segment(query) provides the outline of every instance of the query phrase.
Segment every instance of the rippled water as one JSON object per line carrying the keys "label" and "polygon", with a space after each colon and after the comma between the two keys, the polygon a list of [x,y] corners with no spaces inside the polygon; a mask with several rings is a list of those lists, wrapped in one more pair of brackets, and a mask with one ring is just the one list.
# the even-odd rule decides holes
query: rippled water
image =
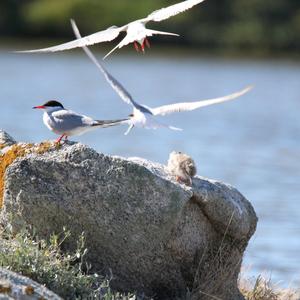
{"label": "rippled water", "polygon": [[[123,135],[125,127],[98,130],[73,140],[79,140],[105,153],[123,156],[139,156],[165,163],[171,150],[181,150],[190,154],[197,162],[200,175],[224,181],[236,186],[253,204],[259,217],[258,229],[251,241],[245,256],[244,265],[250,267],[249,275],[258,274],[265,271],[272,276],[273,280],[300,287],[300,117],[300,62],[274,61],[228,60],[185,56],[160,56],[151,52],[143,57],[135,55],[129,56],[116,55],[105,62],[107,67],[128,89],[137,100],[149,106],[156,106],[173,102],[199,100],[231,93],[242,88],[250,83],[255,85],[255,90],[248,95],[237,101],[193,112],[179,114],[167,117],[164,121],[184,129],[183,133],[166,130],[150,131],[135,128],[127,138]],[[79,112],[101,119],[117,118],[126,116],[131,112],[129,107],[118,98],[95,68],[81,52],[71,52],[60,54],[30,56],[9,54],[2,50],[0,54],[0,127],[6,130],[18,140],[36,142],[57,138],[43,126],[41,112],[30,109],[35,105],[42,104],[49,99],[58,99],[67,107]]]}

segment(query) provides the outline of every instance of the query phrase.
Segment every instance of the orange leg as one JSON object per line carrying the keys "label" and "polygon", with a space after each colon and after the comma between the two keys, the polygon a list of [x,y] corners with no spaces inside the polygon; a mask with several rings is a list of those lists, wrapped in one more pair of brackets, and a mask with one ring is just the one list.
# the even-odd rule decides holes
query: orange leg
{"label": "orange leg", "polygon": [[151,46],[149,41],[146,37],[144,41],[144,42],[148,48],[151,48]]}
{"label": "orange leg", "polygon": [[183,178],[179,176],[176,176],[176,181],[180,183],[182,183],[188,186],[192,186],[192,179],[186,180]]}
{"label": "orange leg", "polygon": [[144,54],[145,50],[145,40],[144,40],[141,46],[142,51]]}
{"label": "orange leg", "polygon": [[61,140],[65,137],[65,134],[64,134],[58,138],[55,143],[58,144],[60,144]]}
{"label": "orange leg", "polygon": [[135,40],[134,45],[135,49],[138,53],[140,51],[139,48],[139,46],[137,42]]}

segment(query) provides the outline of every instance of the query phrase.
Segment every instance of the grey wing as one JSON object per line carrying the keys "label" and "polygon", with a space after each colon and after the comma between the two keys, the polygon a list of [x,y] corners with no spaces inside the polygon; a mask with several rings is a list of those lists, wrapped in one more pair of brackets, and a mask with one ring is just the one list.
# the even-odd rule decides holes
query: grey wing
{"label": "grey wing", "polygon": [[59,110],[61,111],[53,112],[52,115],[53,119],[54,118],[56,125],[58,128],[64,131],[69,131],[79,127],[87,127],[92,126],[97,122],[92,119],[92,118],[82,115],[76,113],[72,111],[66,110]]}
{"label": "grey wing", "polygon": [[18,53],[32,53],[53,52],[62,51],[84,46],[96,44],[98,43],[111,41],[115,39],[120,33],[122,31],[126,28],[126,26],[120,27],[113,26],[105,30],[89,35],[85,37],[59,45],[51,47],[41,49],[31,50],[19,51],[15,51]]}
{"label": "grey wing", "polygon": [[[104,67],[96,58],[87,46],[82,46],[83,49],[87,55],[91,60],[103,74],[105,78],[110,85],[120,97],[124,102],[131,105],[137,109],[144,111],[146,109],[146,111],[151,113],[150,111],[142,106],[135,101],[134,100],[127,90],[122,86],[122,84],[117,81]],[[71,20],[71,24],[76,37],[79,38],[81,37],[79,30],[74,20]]]}
{"label": "grey wing", "polygon": [[168,105],[162,106],[155,108],[151,109],[153,115],[165,115],[175,113],[177,112],[190,111],[207,106],[208,106],[225,102],[233,100],[245,94],[250,91],[253,87],[249,86],[244,89],[240,91],[223,97],[205,100],[193,102],[189,102],[179,103]]}
{"label": "grey wing", "polygon": [[147,22],[151,21],[158,22],[164,20],[183,12],[204,1],[206,0],[187,0],[182,2],[181,2],[171,6],[157,10],[153,12],[142,21]]}

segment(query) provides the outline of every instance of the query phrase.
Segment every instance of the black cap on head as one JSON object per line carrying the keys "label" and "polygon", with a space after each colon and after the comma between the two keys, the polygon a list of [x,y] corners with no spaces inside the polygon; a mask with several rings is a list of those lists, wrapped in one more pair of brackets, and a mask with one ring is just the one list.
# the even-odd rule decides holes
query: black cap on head
{"label": "black cap on head", "polygon": [[60,102],[53,100],[51,100],[47,102],[42,106],[49,107],[59,107],[64,108],[62,104]]}

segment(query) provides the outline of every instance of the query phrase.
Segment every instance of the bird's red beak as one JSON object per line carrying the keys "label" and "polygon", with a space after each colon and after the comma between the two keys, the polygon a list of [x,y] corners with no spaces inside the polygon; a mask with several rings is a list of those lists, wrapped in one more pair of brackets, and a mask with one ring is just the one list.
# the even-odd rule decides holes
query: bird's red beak
{"label": "bird's red beak", "polygon": [[33,107],[33,109],[45,109],[47,107],[43,106],[37,106]]}

